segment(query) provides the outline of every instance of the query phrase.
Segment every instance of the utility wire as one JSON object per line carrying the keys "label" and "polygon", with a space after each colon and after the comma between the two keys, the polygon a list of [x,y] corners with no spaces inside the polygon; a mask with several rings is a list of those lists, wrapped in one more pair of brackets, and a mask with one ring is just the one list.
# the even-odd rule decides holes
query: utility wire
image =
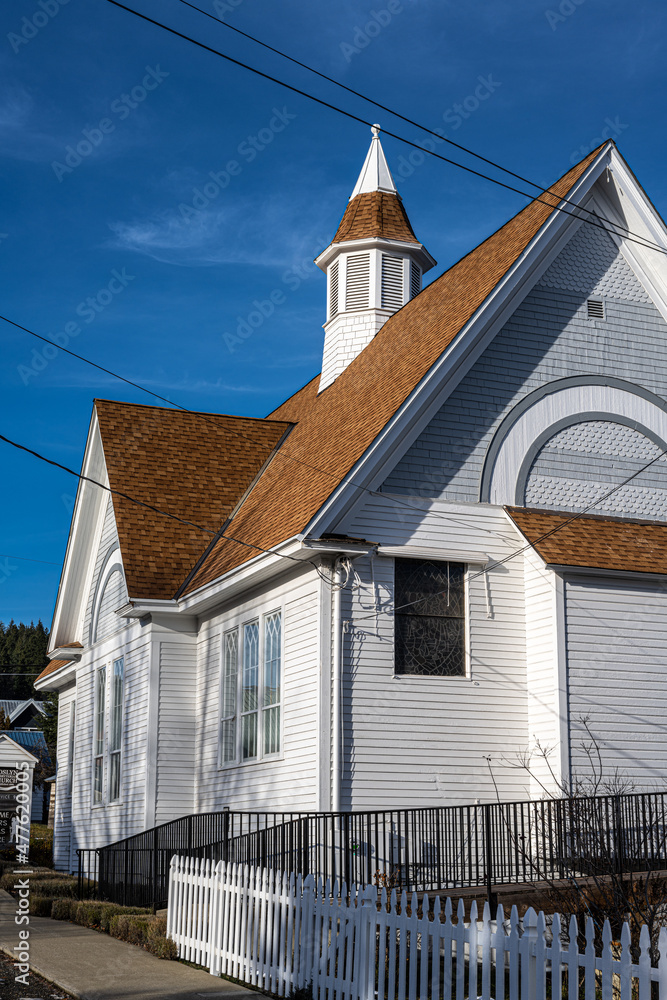
{"label": "utility wire", "polygon": [[61,564],[60,563],[35,559],[24,557],[20,557],[13,555],[4,554],[0,553],[0,558],[4,558],[12,560],[33,562],[48,565],[53,565],[57,566]]}
{"label": "utility wire", "polygon": [[[0,319],[28,334],[52,346],[100,371],[141,391],[154,398],[179,410],[199,417],[218,427],[220,426],[211,415],[191,410],[172,400],[146,387],[96,363],[91,360],[64,347],[1,314]],[[328,472],[292,454],[284,443],[273,458],[282,458],[297,463],[312,471],[340,482],[340,478],[337,474]],[[350,478],[348,482],[356,488],[374,497],[381,497],[389,499],[397,506],[423,514],[423,507],[418,507],[394,496],[389,496],[376,490],[372,490]],[[432,514],[449,523],[472,526],[469,521],[455,515],[447,515],[440,512],[432,512]],[[251,444],[257,444],[254,440],[236,428],[234,436]],[[424,498],[426,502],[430,498]]]}
{"label": "utility wire", "polygon": [[[252,543],[244,541],[227,534],[221,529],[215,530],[166,511],[123,492],[107,486],[54,460],[49,458],[34,450],[1,434],[0,440],[19,450],[24,452],[83,481],[89,482],[105,491],[151,511],[213,536],[217,539],[225,539],[262,553],[275,555],[302,565],[311,560],[303,560],[267,549]],[[328,579],[320,574],[324,580]]]}
{"label": "utility wire", "polygon": [[[522,182],[543,191],[544,186],[525,177],[482,155],[434,130],[371,98],[331,77],[326,74],[227,22],[187,0],[178,0],[184,5],[215,21],[224,27],[253,42],[349,93],[417,128],[445,143],[491,166],[496,168]],[[607,220],[610,224],[639,239],[646,239],[622,224]],[[564,196],[563,201],[589,213],[595,217],[593,210],[583,208]]]}
{"label": "utility wire", "polygon": [[[581,510],[568,517],[560,524],[549,530],[503,558],[492,562],[481,570],[468,577],[469,583],[488,572],[505,564],[560,531],[568,525],[582,517],[593,508],[603,502],[649,468],[656,462],[667,454],[667,449],[663,449],[660,453],[638,470]],[[393,608],[393,614],[406,608],[423,603],[426,598],[419,599]],[[376,612],[353,620],[350,624],[354,624],[358,621],[376,617]],[[550,516],[558,512],[547,511]],[[444,591],[435,596],[443,596]]]}
{"label": "utility wire", "polygon": [[[193,44],[202,49],[267,80],[277,84],[303,97],[368,127],[373,124],[369,121],[245,63],[161,22],[115,0],[106,0],[111,4],[135,16]],[[611,235],[618,235],[601,223],[569,211],[560,204],[564,199],[544,189],[543,194],[556,200],[555,204],[529,194],[518,188],[451,159],[433,150],[429,150],[415,142],[383,128],[385,134],[417,149],[424,153],[522,196],[577,219],[582,222],[600,229]],[[667,255],[667,250],[655,243],[642,237],[638,238],[627,236],[625,240]],[[588,210],[577,207],[577,213],[583,212]]]}

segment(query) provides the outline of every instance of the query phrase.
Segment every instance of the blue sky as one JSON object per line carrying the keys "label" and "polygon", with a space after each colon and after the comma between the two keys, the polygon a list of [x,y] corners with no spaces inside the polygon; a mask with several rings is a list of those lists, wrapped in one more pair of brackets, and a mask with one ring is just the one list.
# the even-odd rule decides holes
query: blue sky
{"label": "blue sky", "polygon": [[[325,302],[325,278],[310,262],[334,234],[370,142],[369,129],[246,72],[101,0],[10,0],[0,8],[0,258],[3,314],[49,337],[61,336],[76,351],[192,409],[263,416],[320,370]],[[304,0],[197,0],[206,10],[507,167],[546,186],[607,135],[613,136],[663,217],[667,212],[667,178],[662,161],[665,143],[665,15],[661,1],[564,0],[551,6],[538,0],[474,0],[465,4],[436,0],[333,0],[327,4]],[[0,444],[3,479],[0,537],[0,620],[51,619],[76,484],[72,477]],[[143,394],[62,354],[45,359],[40,343],[2,323],[1,432],[71,467],[79,469],[94,397],[150,402]],[[409,147],[385,137],[384,148],[417,235],[439,262],[429,278],[435,277],[522,207],[526,199],[429,157],[411,167]],[[419,141],[421,132],[273,55],[175,0],[128,0],[130,6],[401,135]],[[274,292],[280,302],[247,339],[238,337],[238,326]]]}

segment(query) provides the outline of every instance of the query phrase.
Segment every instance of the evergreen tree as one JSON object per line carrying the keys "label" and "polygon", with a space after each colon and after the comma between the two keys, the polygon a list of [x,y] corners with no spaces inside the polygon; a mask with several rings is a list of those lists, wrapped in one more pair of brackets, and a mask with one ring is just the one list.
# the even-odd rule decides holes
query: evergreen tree
{"label": "evergreen tree", "polygon": [[20,700],[37,697],[32,682],[49,662],[46,654],[50,634],[41,621],[36,624],[32,622],[28,625],[11,621],[6,626],[0,621],[0,673],[4,675],[0,677],[0,698]]}

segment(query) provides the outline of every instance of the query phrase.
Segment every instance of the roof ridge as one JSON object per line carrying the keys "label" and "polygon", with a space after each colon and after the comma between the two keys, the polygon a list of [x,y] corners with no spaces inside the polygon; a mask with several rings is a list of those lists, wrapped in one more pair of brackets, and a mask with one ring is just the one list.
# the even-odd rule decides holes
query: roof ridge
{"label": "roof ridge", "polygon": [[155,404],[137,403],[129,401],[103,399],[96,397],[92,400],[95,406],[99,404],[126,407],[130,407],[176,414],[217,418],[228,420],[246,420],[260,424],[265,424],[272,421],[270,417],[255,417],[238,414],[230,414],[193,410],[175,405],[171,407],[167,406],[160,406]]}

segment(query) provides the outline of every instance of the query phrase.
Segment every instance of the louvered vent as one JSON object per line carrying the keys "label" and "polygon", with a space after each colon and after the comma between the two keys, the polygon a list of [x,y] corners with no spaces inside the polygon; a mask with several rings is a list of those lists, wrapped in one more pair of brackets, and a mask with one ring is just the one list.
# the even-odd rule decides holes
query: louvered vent
{"label": "louvered vent", "polygon": [[416,262],[412,261],[411,263],[410,282],[410,297],[413,298],[417,296],[421,289],[421,272],[419,266]]}
{"label": "louvered vent", "polygon": [[390,256],[382,254],[382,272],[381,305],[383,309],[398,310],[403,304],[403,258]]}
{"label": "louvered vent", "polygon": [[601,319],[605,318],[604,300],[590,299],[587,302],[587,312],[588,318]]}
{"label": "louvered vent", "polygon": [[366,254],[348,255],[346,263],[346,285],[345,292],[346,310],[360,310],[369,308],[370,264],[370,255]]}
{"label": "louvered vent", "polygon": [[337,259],[329,270],[329,317],[332,318],[338,313],[339,291],[339,262]]}

